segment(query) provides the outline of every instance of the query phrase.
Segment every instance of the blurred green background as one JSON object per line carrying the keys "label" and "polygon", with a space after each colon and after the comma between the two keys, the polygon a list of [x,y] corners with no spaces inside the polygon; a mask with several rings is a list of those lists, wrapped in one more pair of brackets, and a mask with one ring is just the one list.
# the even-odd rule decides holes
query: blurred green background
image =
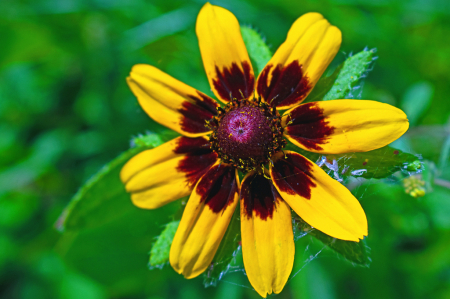
{"label": "blurred green background", "polygon": [[[201,278],[186,281],[169,267],[148,271],[148,252],[155,237],[169,219],[153,211],[139,211],[124,199],[124,207],[139,216],[131,224],[125,217],[83,232],[65,232],[64,241],[54,227],[59,215],[80,186],[106,163],[128,148],[131,137],[149,131],[158,132],[163,129],[145,115],[124,80],[135,63],[148,63],[205,92],[211,94],[203,69],[195,32],[195,18],[204,1],[130,0],[39,0],[35,1],[1,0],[0,9],[0,298],[65,298],[70,299],[135,298],[259,298],[241,271],[229,274],[215,287],[204,288]],[[322,248],[310,240],[298,243],[295,270],[299,274],[292,278],[278,298],[450,298],[450,173],[448,169],[450,142],[449,68],[450,64],[450,2],[443,0],[342,0],[304,1],[234,0],[211,2],[231,10],[243,25],[251,25],[262,33],[273,51],[282,43],[291,24],[298,16],[311,11],[320,12],[343,32],[343,44],[336,60],[342,62],[349,53],[361,51],[365,46],[378,49],[378,59],[364,84],[363,98],[385,102],[403,108],[411,122],[411,129],[394,146],[423,157],[431,177],[424,197],[414,198],[406,194],[402,184],[393,180],[369,181],[354,190],[368,215],[370,233],[367,243],[371,250],[371,268],[354,267],[325,248],[312,262],[305,262]],[[104,231],[114,232],[113,238],[105,237]]]}

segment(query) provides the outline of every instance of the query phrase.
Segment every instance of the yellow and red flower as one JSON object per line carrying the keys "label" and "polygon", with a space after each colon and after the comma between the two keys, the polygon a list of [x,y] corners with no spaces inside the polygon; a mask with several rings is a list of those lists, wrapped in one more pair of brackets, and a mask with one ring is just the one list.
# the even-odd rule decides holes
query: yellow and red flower
{"label": "yellow and red flower", "polygon": [[[205,271],[213,259],[237,205],[240,200],[242,248],[245,269],[251,284],[261,296],[280,292],[286,283],[293,267],[295,249],[291,217],[291,209],[313,227],[335,238],[356,242],[368,235],[367,220],[359,201],[341,184],[327,175],[320,167],[298,153],[281,150],[286,143],[284,137],[302,149],[319,153],[341,153],[370,151],[386,145],[397,139],[407,130],[409,125],[405,114],[393,106],[372,101],[352,100],[337,100],[302,104],[338,51],[341,43],[341,31],[317,13],[308,13],[296,20],[289,31],[286,40],[279,48],[256,80],[248,54],[241,35],[238,21],[229,10],[206,3],[198,15],[196,29],[205,70],[212,90],[225,107],[203,93],[179,81],[150,65],[135,65],[126,81],[149,117],[183,135],[156,148],[142,152],[131,159],[122,169],[121,178],[135,205],[141,208],[154,209],[185,196],[190,195],[170,250],[170,263],[175,270],[187,278],[193,278]],[[245,175],[240,185],[238,171],[242,171]],[[288,110],[281,117],[276,110]]]}

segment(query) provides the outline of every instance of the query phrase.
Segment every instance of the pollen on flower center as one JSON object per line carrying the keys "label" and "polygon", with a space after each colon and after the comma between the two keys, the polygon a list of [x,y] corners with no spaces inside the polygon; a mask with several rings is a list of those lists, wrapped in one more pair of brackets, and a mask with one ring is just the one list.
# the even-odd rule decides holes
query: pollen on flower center
{"label": "pollen on flower center", "polygon": [[218,143],[224,154],[234,157],[238,159],[259,158],[265,157],[266,151],[273,139],[270,120],[264,114],[264,110],[258,107],[244,106],[230,111],[224,116],[219,125],[218,132]]}
{"label": "pollen on flower center", "polygon": [[224,108],[219,108],[218,116],[209,121],[207,126],[214,130],[210,138],[211,148],[218,153],[223,162],[232,164],[234,166],[248,171],[256,169],[262,169],[263,165],[269,161],[271,155],[284,147],[285,141],[282,137],[282,129],[279,115],[275,109],[271,109],[266,103],[254,99],[250,100],[244,99],[240,100],[234,99]]}

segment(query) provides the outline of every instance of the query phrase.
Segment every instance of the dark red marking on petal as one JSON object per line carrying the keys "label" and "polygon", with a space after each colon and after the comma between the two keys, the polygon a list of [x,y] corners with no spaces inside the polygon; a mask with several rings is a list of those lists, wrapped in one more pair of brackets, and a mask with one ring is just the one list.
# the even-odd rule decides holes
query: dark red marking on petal
{"label": "dark red marking on petal", "polygon": [[285,129],[285,133],[295,140],[309,149],[322,150],[321,144],[325,144],[327,141],[327,137],[334,133],[334,127],[329,125],[329,123],[323,114],[323,110],[314,102],[301,105],[293,109],[287,117],[286,121],[287,125]]}
{"label": "dark red marking on petal", "polygon": [[191,95],[187,96],[192,100],[192,102],[184,101],[182,104],[182,108],[178,109],[178,110],[183,116],[181,120],[181,127],[183,131],[191,133],[200,133],[210,131],[205,125],[207,120],[209,120],[218,114],[216,108],[220,106],[211,98],[199,92],[198,91],[198,95]]}
{"label": "dark red marking on petal", "polygon": [[252,72],[252,68],[249,62],[243,61],[241,65],[242,69],[235,63],[231,64],[231,68],[223,68],[221,71],[216,65],[216,79],[213,79],[213,83],[215,88],[223,100],[230,100],[230,93],[233,98],[240,99],[242,98],[240,91],[242,92],[245,98],[249,98],[253,91],[254,87],[254,76]]}
{"label": "dark red marking on petal", "polygon": [[299,154],[295,153],[287,153],[285,157],[283,156],[276,160],[272,168],[271,175],[274,183],[279,189],[281,191],[291,195],[297,194],[304,198],[309,199],[311,198],[311,188],[317,187],[313,181],[313,177],[311,172],[313,164],[308,160]]}
{"label": "dark red marking on petal", "polygon": [[247,218],[252,218],[253,211],[255,211],[255,216],[265,221],[268,218],[272,218],[273,213],[276,208],[276,204],[277,200],[282,200],[278,192],[270,180],[261,175],[254,174],[248,176],[242,183],[240,196],[243,201],[245,214]]}
{"label": "dark red marking on petal", "polygon": [[185,154],[184,158],[178,163],[176,170],[185,173],[187,184],[192,187],[217,160],[218,157],[216,153],[210,149],[209,141],[203,138],[196,138],[180,137],[177,147],[174,149],[174,153],[181,154]]}
{"label": "dark red marking on petal", "polygon": [[216,165],[210,168],[201,179],[194,191],[201,196],[201,202],[203,202],[215,213],[221,213],[226,207],[232,203],[236,192],[238,192],[238,188],[236,180],[235,169],[228,165],[222,164],[220,165]]}
{"label": "dark red marking on petal", "polygon": [[193,138],[183,136],[178,139],[177,145],[173,150],[174,153],[179,154],[190,154],[192,153],[203,154],[211,152],[209,141],[203,137]]}
{"label": "dark red marking on petal", "polygon": [[[273,107],[288,106],[294,104],[299,104],[306,96],[312,87],[307,76],[303,72],[302,65],[296,60],[284,66],[280,64],[274,67],[273,65],[267,65],[262,71],[257,83],[257,91],[260,96]],[[272,69],[272,76],[269,83],[268,78]]]}
{"label": "dark red marking on petal", "polygon": [[398,150],[394,150],[393,154],[396,155],[400,154],[399,153],[399,151]]}

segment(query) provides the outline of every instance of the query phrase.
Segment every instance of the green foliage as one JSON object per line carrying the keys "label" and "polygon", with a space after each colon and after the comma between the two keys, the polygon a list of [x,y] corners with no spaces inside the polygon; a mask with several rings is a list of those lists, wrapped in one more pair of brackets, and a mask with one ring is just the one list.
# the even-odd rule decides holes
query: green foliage
{"label": "green foliage", "polygon": [[241,33],[248,52],[255,72],[255,77],[259,76],[258,75],[263,69],[272,56],[272,54],[269,48],[260,34],[254,29],[250,27],[242,26],[241,29]]}
{"label": "green foliage", "polygon": [[402,99],[400,104],[400,108],[405,112],[411,125],[415,125],[421,117],[425,115],[428,109],[431,104],[432,99],[434,90],[432,85],[428,82],[423,81],[414,84],[407,89]]}
{"label": "green foliage", "polygon": [[417,172],[422,170],[422,165],[419,159],[413,155],[396,149],[386,145],[385,147],[367,152],[350,153],[346,154],[330,155],[325,156],[329,162],[328,163],[332,169],[333,159],[338,163],[338,168],[340,173],[346,176],[350,176],[351,175],[366,178],[374,178],[378,179],[385,178],[397,171],[401,170],[413,172]]}
{"label": "green foliage", "polygon": [[[195,31],[195,18],[202,4],[194,1],[150,1],[130,0],[124,5],[117,1],[84,2],[80,1],[37,1],[29,4],[22,1],[0,1],[2,45],[0,55],[0,268],[1,298],[41,299],[66,298],[74,299],[97,298],[256,298],[240,266],[229,270],[224,283],[205,289],[200,279],[186,280],[167,267],[161,270],[147,271],[148,252],[164,224],[173,219],[169,216],[180,212],[180,202],[175,202],[156,211],[140,210],[132,205],[118,178],[120,163],[101,177],[117,185],[102,193],[98,182],[86,191],[87,199],[95,199],[94,194],[111,196],[104,210],[93,203],[73,203],[80,212],[71,211],[64,224],[66,229],[61,235],[51,228],[73,194],[101,168],[129,146],[127,141],[134,134],[150,131],[155,135],[138,136],[132,143],[138,147],[153,146],[164,140],[163,128],[144,113],[126,85],[125,79],[134,63],[147,63],[212,96],[202,63]],[[261,30],[274,51],[284,40],[293,20],[310,11],[320,12],[343,32],[343,43],[335,61],[341,60],[344,53],[368,44],[377,47],[380,58],[370,80],[364,82],[363,98],[384,102],[404,108],[412,125],[408,133],[394,146],[406,152],[423,155],[423,160],[410,162],[406,173],[378,180],[350,180],[352,191],[361,202],[369,220],[369,243],[373,262],[369,270],[327,256],[316,259],[316,243],[305,237],[298,241],[293,276],[279,297],[308,298],[450,298],[448,241],[450,237],[449,211],[448,120],[450,108],[448,76],[450,27],[446,13],[449,7],[446,1],[423,1],[412,4],[407,0],[378,2],[346,1],[345,10],[339,1],[265,1],[245,0],[227,3],[227,8],[236,14],[241,24],[252,24]],[[411,171],[415,178],[426,182],[426,195],[415,199],[405,192],[404,181]],[[324,77],[316,86],[307,99],[321,100],[330,90],[333,79]],[[267,48],[257,62],[247,41],[250,56],[257,75],[271,55]],[[359,94],[357,82],[348,89],[354,97]],[[241,262],[240,251],[234,258]],[[315,162],[320,156],[310,155]]]}
{"label": "green foliage", "polygon": [[170,252],[170,248],[177,229],[180,221],[175,221],[169,222],[161,233],[157,238],[156,242],[153,245],[150,252],[149,267],[154,268],[152,267],[161,268],[169,261]]}
{"label": "green foliage", "polygon": [[[310,102],[314,102],[323,100],[325,96],[329,93],[331,89],[334,85],[337,78],[340,73],[346,62],[344,62],[338,66],[333,72],[330,76],[325,77],[321,77],[311,92],[307,97],[304,102],[305,103]],[[347,62],[349,58],[348,57]]]}
{"label": "green foliage", "polygon": [[386,178],[398,171],[409,172],[413,173],[417,172],[421,172],[424,168],[419,158],[413,154],[407,153],[389,146],[387,146],[367,152],[362,152],[339,154],[328,154],[322,155],[303,150],[288,142],[285,150],[291,150],[299,153],[311,160],[319,164],[332,176],[336,174],[340,177],[354,176],[369,179],[373,178],[378,179]]}
{"label": "green foliage", "polygon": [[349,98],[355,97],[351,93],[356,90],[355,87],[361,78],[365,77],[371,65],[374,56],[375,50],[364,50],[354,55],[349,57],[343,64],[335,81],[333,85],[326,95],[324,96],[323,100],[329,100]]}
{"label": "green foliage", "polygon": [[106,165],[95,175],[78,191],[64,211],[61,218],[57,221],[57,227],[60,231],[71,230],[80,230],[103,225],[108,222],[118,218],[133,208],[130,204],[129,196],[126,192],[119,176],[121,168],[133,156],[147,149],[152,148],[151,146],[139,146],[141,147],[132,148],[119,156]]}
{"label": "green foliage", "polygon": [[315,229],[299,218],[295,216],[293,223],[296,231],[296,235],[300,235],[305,234],[309,235],[320,241],[329,248],[336,252],[340,256],[353,263],[360,266],[369,267],[371,260],[368,254],[368,248],[365,244],[364,239],[359,242],[346,241],[337,239],[329,236],[325,234],[320,231]]}

